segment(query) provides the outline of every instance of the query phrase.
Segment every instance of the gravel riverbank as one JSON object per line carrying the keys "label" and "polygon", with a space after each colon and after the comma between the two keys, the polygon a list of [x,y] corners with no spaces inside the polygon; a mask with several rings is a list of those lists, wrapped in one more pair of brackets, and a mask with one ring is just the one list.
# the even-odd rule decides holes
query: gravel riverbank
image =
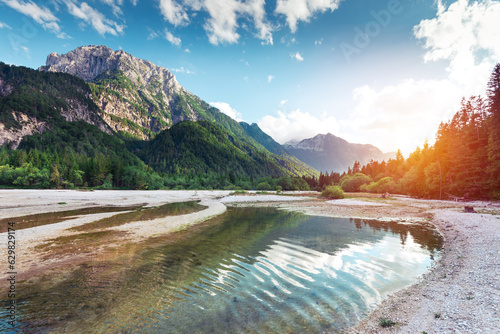
{"label": "gravel riverbank", "polygon": [[[500,333],[500,213],[500,203],[481,202],[459,203],[448,201],[429,201],[398,197],[383,199],[371,197],[359,197],[337,201],[327,201],[304,193],[291,196],[281,196],[260,194],[230,195],[230,191],[94,191],[52,190],[0,190],[0,219],[9,218],[15,221],[16,217],[47,212],[56,212],[97,206],[127,206],[136,205],[155,206],[175,202],[197,200],[206,207],[200,211],[179,216],[161,218],[146,222],[137,221],[105,229],[112,235],[103,242],[92,245],[92,249],[86,248],[75,239],[72,245],[63,252],[48,247],[56,238],[67,238],[78,237],[80,232],[67,229],[116,214],[112,212],[85,215],[53,224],[16,231],[16,264],[21,279],[30,279],[61,266],[76,264],[97,253],[111,249],[120,243],[143,241],[150,237],[169,233],[223,213],[227,205],[248,206],[271,206],[312,215],[336,217],[371,218],[405,221],[431,221],[444,237],[444,245],[439,259],[427,274],[420,278],[417,283],[388,297],[356,326],[346,332],[353,333]],[[0,233],[0,246],[6,259],[7,233]],[[392,326],[384,328],[380,325],[380,318],[392,321]],[[464,213],[464,205],[473,206],[477,213]],[[44,245],[48,246],[42,253],[39,248]],[[2,271],[0,279],[6,278]]]}

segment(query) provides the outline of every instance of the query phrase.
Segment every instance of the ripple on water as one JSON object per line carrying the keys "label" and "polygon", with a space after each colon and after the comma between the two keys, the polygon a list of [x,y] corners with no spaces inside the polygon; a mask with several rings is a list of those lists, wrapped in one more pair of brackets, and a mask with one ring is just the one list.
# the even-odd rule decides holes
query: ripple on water
{"label": "ripple on water", "polygon": [[26,308],[25,326],[66,331],[77,329],[81,332],[208,333],[269,333],[338,331],[355,323],[386,295],[411,283],[428,268],[439,245],[438,235],[428,227],[369,221],[312,217],[266,209],[230,208],[227,213],[201,227],[197,233],[188,233],[176,243],[169,242],[137,253],[133,258],[99,265],[93,264],[81,268],[70,277],[50,286],[32,286],[25,298]]}

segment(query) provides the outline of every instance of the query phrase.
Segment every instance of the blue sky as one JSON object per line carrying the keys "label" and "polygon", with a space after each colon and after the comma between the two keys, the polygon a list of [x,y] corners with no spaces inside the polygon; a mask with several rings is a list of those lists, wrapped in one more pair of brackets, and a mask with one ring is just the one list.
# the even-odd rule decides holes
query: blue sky
{"label": "blue sky", "polygon": [[383,0],[280,0],[276,1],[254,0],[89,0],[85,2],[70,0],[29,1],[25,0],[0,0],[0,60],[7,63],[37,68],[45,63],[46,56],[52,52],[65,53],[79,46],[93,44],[103,44],[115,50],[121,49],[133,55],[170,69],[184,87],[238,120],[257,123],[280,144],[292,139],[301,139],[329,132],[353,142],[374,144],[386,152],[401,148],[406,155],[428,138],[432,143],[439,122],[448,120],[459,108],[461,98],[483,93],[494,64],[500,61],[500,2],[490,0],[471,1]]}

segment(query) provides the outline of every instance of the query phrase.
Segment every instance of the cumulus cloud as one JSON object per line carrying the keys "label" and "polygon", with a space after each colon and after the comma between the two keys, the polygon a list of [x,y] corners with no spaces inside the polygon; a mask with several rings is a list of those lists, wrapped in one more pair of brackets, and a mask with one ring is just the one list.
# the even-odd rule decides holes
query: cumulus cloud
{"label": "cumulus cloud", "polygon": [[400,148],[407,154],[423,143],[424,137],[433,140],[440,122],[449,120],[459,108],[462,97],[485,93],[486,86],[493,67],[500,57],[500,19],[500,2],[488,0],[470,3],[466,0],[459,0],[446,7],[441,1],[437,1],[437,9],[435,18],[421,21],[414,29],[414,36],[424,42],[424,62],[443,61],[448,62],[447,70],[448,77],[441,80],[428,79],[424,80],[408,80],[376,90],[369,86],[358,87],[352,92],[356,105],[346,118],[339,121],[343,131],[355,134],[359,137],[373,140],[373,144],[388,151]]}
{"label": "cumulus cloud", "polygon": [[286,16],[286,20],[292,33],[295,33],[297,29],[297,25],[299,21],[303,21],[308,22],[313,15],[317,13],[321,13],[328,10],[333,11],[339,7],[340,0],[278,0],[277,3],[275,12],[278,14],[282,14]]}
{"label": "cumulus cloud", "polygon": [[166,29],[165,30],[165,36],[164,36],[166,40],[167,40],[172,44],[176,46],[180,46],[181,44],[181,39],[177,37],[176,37],[170,32]]}
{"label": "cumulus cloud", "polygon": [[268,75],[268,79],[267,77],[268,81],[268,83],[272,83],[270,82],[276,77],[272,75]]}
{"label": "cumulus cloud", "polygon": [[204,0],[204,6],[210,16],[210,17],[205,24],[204,27],[208,34],[210,43],[217,45],[224,42],[231,43],[237,43],[239,36],[237,32],[237,13],[241,3],[235,0]]}
{"label": "cumulus cloud", "polygon": [[160,9],[163,16],[166,20],[175,26],[189,24],[189,11],[199,12],[204,11],[209,15],[203,26],[207,34],[210,43],[216,45],[224,43],[237,43],[240,37],[238,30],[241,26],[239,25],[238,20],[247,20],[252,21],[257,31],[256,36],[262,40],[262,44],[273,44],[272,33],[273,29],[266,19],[265,4],[265,0],[249,0],[245,1],[235,0],[185,0],[181,3],[174,0],[160,0]]}
{"label": "cumulus cloud", "polygon": [[66,3],[69,13],[75,17],[81,20],[90,25],[102,36],[109,34],[116,36],[123,33],[125,26],[117,23],[116,22],[106,18],[102,13],[91,7],[85,2],[84,2],[79,5],[70,0],[67,0]]}
{"label": "cumulus cloud", "polygon": [[458,109],[462,94],[460,87],[447,80],[418,80],[408,79],[398,84],[387,86],[379,90],[366,86],[356,88],[353,92],[353,99],[358,103],[345,119],[340,120],[343,131],[352,133],[360,138],[365,138],[364,142],[369,142],[386,151],[394,151],[400,148],[405,154],[413,151],[417,145],[421,145],[425,138],[433,139],[439,123],[448,120]]}
{"label": "cumulus cloud", "polygon": [[449,78],[465,86],[468,91],[475,91],[479,93],[484,88],[493,67],[500,57],[500,19],[500,2],[488,0],[470,3],[466,0],[459,0],[446,8],[439,0],[436,18],[421,21],[414,29],[415,36],[425,42],[424,47],[427,51],[423,59],[428,62],[441,60],[450,61],[447,70],[449,74]]}
{"label": "cumulus cloud", "polygon": [[160,10],[165,19],[166,20],[175,26],[181,25],[185,24],[189,22],[188,16],[184,7],[173,0],[160,0]]}
{"label": "cumulus cloud", "polygon": [[[314,116],[307,112],[303,112],[299,109],[288,113],[279,110],[277,116],[269,115],[264,116],[258,123],[259,127],[276,141],[281,144],[291,140],[300,140],[312,137],[320,133],[326,134],[327,133],[337,134],[339,131],[339,124],[335,117],[329,116],[325,113],[319,117]],[[284,105],[287,100],[283,100],[280,104]]]}
{"label": "cumulus cloud", "polygon": [[242,121],[241,117],[242,117],[241,113],[240,113],[231,107],[228,103],[222,102],[210,102],[209,104],[214,107],[218,109],[225,114],[233,119],[237,121]]}

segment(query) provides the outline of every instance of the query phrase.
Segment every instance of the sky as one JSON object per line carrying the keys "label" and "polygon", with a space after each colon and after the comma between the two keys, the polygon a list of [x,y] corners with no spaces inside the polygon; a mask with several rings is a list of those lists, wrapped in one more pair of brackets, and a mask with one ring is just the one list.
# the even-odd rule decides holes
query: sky
{"label": "sky", "polygon": [[237,120],[256,123],[279,143],[313,137],[317,134],[331,133],[352,142],[373,144],[385,152],[401,149],[405,157],[428,139],[432,144],[440,122],[448,121],[459,108],[462,98],[484,93],[494,65],[500,61],[500,1],[486,0],[473,1],[380,0],[89,0],[85,2],[72,0],[0,0],[0,62],[34,68],[44,65],[47,55],[53,52],[63,54],[83,45],[105,45],[114,50],[121,49],[133,55],[169,69],[185,88]]}

